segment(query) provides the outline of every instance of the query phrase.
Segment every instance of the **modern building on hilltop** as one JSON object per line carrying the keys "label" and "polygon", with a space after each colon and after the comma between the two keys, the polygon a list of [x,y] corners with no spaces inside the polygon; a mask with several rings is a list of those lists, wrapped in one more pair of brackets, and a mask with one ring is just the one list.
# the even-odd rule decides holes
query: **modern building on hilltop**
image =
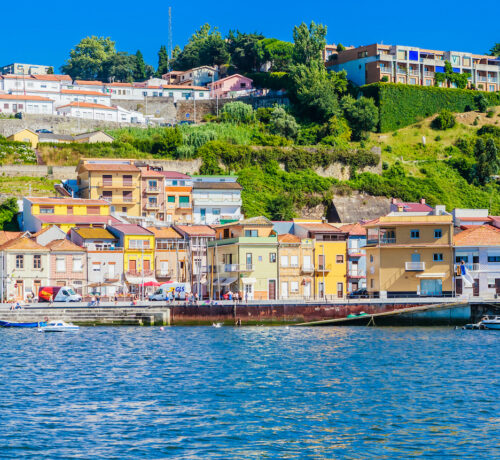
{"label": "modern building on hilltop", "polygon": [[344,50],[332,56],[326,65],[329,70],[338,71],[345,70],[349,80],[360,86],[366,84],[382,81],[425,86],[435,86],[435,73],[444,73],[445,60],[450,62],[455,73],[470,73],[469,84],[480,90],[494,92],[499,90],[500,64],[500,58],[492,56],[474,54],[466,52],[429,50],[416,47],[396,45],[373,44]]}
{"label": "modern building on hilltop", "polygon": [[46,75],[51,67],[51,66],[31,64],[15,63],[14,63],[0,67],[0,75],[10,74],[11,75]]}

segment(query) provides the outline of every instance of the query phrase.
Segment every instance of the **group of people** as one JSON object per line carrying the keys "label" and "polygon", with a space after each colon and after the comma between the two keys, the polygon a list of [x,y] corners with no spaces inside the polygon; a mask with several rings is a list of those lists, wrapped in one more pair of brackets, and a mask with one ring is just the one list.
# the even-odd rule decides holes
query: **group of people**
{"label": "group of people", "polygon": [[234,292],[234,293],[230,290],[222,295],[222,299],[225,300],[233,301],[237,303],[238,302],[244,300],[243,297],[243,293],[241,292]]}

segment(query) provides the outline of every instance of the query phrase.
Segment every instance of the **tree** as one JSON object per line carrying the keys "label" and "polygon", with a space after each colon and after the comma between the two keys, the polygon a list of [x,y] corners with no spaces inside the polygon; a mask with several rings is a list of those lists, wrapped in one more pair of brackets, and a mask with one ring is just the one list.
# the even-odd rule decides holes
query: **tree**
{"label": "tree", "polygon": [[432,122],[432,128],[440,130],[445,130],[451,128],[456,125],[456,121],[454,115],[449,110],[444,109],[440,113]]}
{"label": "tree", "polygon": [[238,31],[230,31],[227,37],[227,48],[231,58],[231,63],[239,72],[243,73],[255,71],[259,71],[262,61],[261,57],[260,42],[264,37],[260,34],[252,34],[242,33]]}
{"label": "tree", "polygon": [[18,231],[17,224],[15,220],[16,215],[19,210],[17,204],[17,200],[14,198],[8,198],[0,204],[0,230],[11,231]]}
{"label": "tree", "polygon": [[277,134],[284,137],[291,138],[295,138],[297,135],[299,127],[295,119],[291,114],[287,113],[283,107],[276,107],[273,111],[270,118],[270,130],[273,134]]}
{"label": "tree", "polygon": [[47,70],[47,74],[50,74],[48,75],[54,74],[54,70],[52,66],[50,66]]}
{"label": "tree", "polygon": [[295,64],[302,64],[309,65],[314,61],[321,61],[322,52],[326,44],[326,39],[327,27],[320,24],[317,25],[312,21],[309,27],[304,23],[299,26],[295,26],[293,31],[294,45],[294,53],[293,55]]}
{"label": "tree", "polygon": [[484,95],[485,94],[477,94],[474,98],[474,102],[478,110],[483,113],[487,111],[489,105],[489,101],[488,100]]}
{"label": "tree", "polygon": [[270,63],[270,71],[275,72],[279,72],[288,71],[293,59],[293,55],[294,45],[289,42],[283,41],[273,38],[266,38],[259,41],[257,47],[258,48],[259,60],[261,64]]}
{"label": "tree", "polygon": [[169,63],[168,54],[165,45],[161,45],[160,49],[158,53],[158,66],[156,71],[156,75],[159,79],[160,78],[165,74],[169,72]]}
{"label": "tree", "polygon": [[199,53],[199,65],[221,66],[229,61],[230,56],[226,48],[226,43],[223,39],[218,31],[216,31],[207,37],[202,44]]}
{"label": "tree", "polygon": [[222,120],[235,123],[246,123],[250,122],[254,120],[254,111],[252,106],[239,101],[234,102],[230,102],[225,104],[222,109],[221,114]]}
{"label": "tree", "polygon": [[498,172],[499,161],[498,158],[498,150],[493,139],[489,138],[485,142],[482,138],[478,138],[474,146],[474,156],[476,157],[477,163],[475,167],[475,173],[474,175],[478,183],[482,185],[486,184],[490,179],[490,177]]}
{"label": "tree", "polygon": [[135,67],[133,75],[134,80],[137,81],[143,81],[147,79],[146,66],[144,61],[143,56],[140,50],[137,50],[135,57],[136,61],[135,63]]}
{"label": "tree", "polygon": [[341,101],[342,107],[344,111],[344,115],[353,131],[352,136],[356,141],[367,137],[367,133],[375,130],[378,123],[378,110],[373,99],[364,97],[355,100],[350,96],[344,96]]}
{"label": "tree", "polygon": [[102,37],[92,36],[82,39],[70,52],[70,56],[65,65],[61,66],[61,71],[66,74],[70,75],[72,79],[78,79],[95,80],[102,71],[103,64],[115,53],[115,43],[108,37]]}
{"label": "tree", "polygon": [[493,56],[499,56],[500,58],[500,41],[499,43],[495,43],[493,47],[490,50],[490,55]]}
{"label": "tree", "polygon": [[112,55],[103,63],[102,68],[97,77],[99,80],[107,82],[110,81],[129,82],[133,81],[136,64],[136,57],[125,52],[118,52]]}
{"label": "tree", "polygon": [[345,46],[340,43],[337,46],[337,52],[341,52],[345,50],[346,49]]}
{"label": "tree", "polygon": [[445,61],[445,68],[444,73],[435,73],[435,84],[437,87],[440,83],[447,82],[447,87],[454,83],[459,89],[464,89],[467,87],[468,81],[471,75],[468,73],[458,73],[453,71],[453,67],[449,61]]}
{"label": "tree", "polygon": [[294,204],[292,197],[288,194],[285,193],[269,199],[267,206],[267,210],[269,214],[271,219],[280,221],[293,219],[295,217]]}

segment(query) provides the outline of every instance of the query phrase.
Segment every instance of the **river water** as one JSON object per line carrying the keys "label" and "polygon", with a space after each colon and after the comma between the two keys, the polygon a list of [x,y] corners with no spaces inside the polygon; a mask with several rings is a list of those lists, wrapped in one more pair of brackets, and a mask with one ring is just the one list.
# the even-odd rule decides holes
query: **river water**
{"label": "river water", "polygon": [[244,328],[180,327],[172,328],[82,328],[76,333],[42,334],[32,330],[0,330],[2,363],[0,401],[0,458],[155,458],[245,459],[272,458],[499,458],[500,412],[500,333],[489,331],[458,331],[448,328],[318,328],[252,327]]}

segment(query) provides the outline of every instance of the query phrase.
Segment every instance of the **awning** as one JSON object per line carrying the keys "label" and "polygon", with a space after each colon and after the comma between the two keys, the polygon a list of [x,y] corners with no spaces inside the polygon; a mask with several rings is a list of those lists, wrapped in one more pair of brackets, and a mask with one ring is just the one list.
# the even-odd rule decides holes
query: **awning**
{"label": "awning", "polygon": [[255,284],[256,282],[256,278],[247,277],[245,278],[241,278],[242,283],[245,284]]}
{"label": "awning", "polygon": [[445,273],[422,273],[424,274],[419,274],[415,276],[418,278],[443,278],[447,276],[447,274]]}
{"label": "awning", "polygon": [[139,276],[135,276],[127,275],[126,273],[126,282],[133,285],[138,285],[143,283],[150,283],[148,282],[156,283],[157,281],[154,277],[150,277],[144,276],[146,277]]}
{"label": "awning", "polygon": [[224,278],[220,279],[220,281],[215,279],[214,281],[214,285],[217,286],[220,284],[220,286],[227,286],[231,284],[236,281],[237,281],[237,278],[233,277],[228,277],[230,278]]}

